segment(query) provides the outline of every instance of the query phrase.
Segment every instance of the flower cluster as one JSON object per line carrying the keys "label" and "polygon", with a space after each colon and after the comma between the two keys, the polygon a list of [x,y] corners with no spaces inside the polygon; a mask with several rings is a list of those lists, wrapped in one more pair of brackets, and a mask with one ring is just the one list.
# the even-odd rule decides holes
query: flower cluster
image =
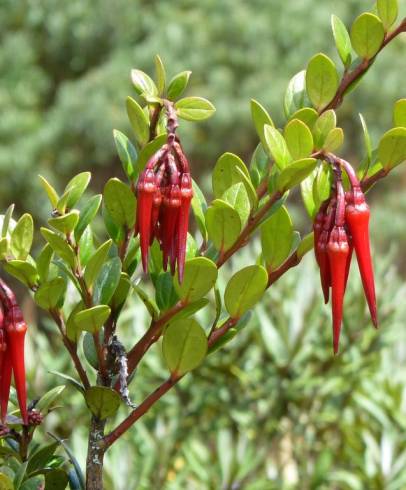
{"label": "flower cluster", "polygon": [[4,281],[0,279],[0,405],[1,419],[3,423],[5,422],[10,392],[11,378],[13,374],[22,419],[25,425],[28,425],[27,395],[26,390],[25,367],[24,344],[27,327],[20,308],[13,292]]}
{"label": "flower cluster", "polygon": [[[314,246],[316,259],[319,266],[321,282],[325,303],[329,302],[329,294],[331,290],[333,325],[333,343],[334,353],[338,352],[339,339],[343,314],[343,300],[348,278],[353,250],[355,251],[364,290],[373,324],[377,327],[377,313],[373,267],[369,239],[369,224],[370,212],[358,180],[354,171],[348,162],[338,159],[333,162],[334,176],[333,192],[330,198],[322,204],[314,222]],[[350,191],[344,192],[341,176],[341,166],[344,167],[350,181],[351,187]]]}
{"label": "flower cluster", "polygon": [[168,136],[167,143],[160,148],[149,160],[139,178],[136,189],[137,199],[137,210],[136,231],[140,236],[140,244],[143,268],[147,273],[149,248],[156,238],[159,242],[163,255],[163,267],[166,271],[169,263],[172,275],[174,274],[177,266],[179,281],[183,279],[190,206],[193,194],[189,164],[178,138],[174,135],[177,125],[175,115],[168,110]]}

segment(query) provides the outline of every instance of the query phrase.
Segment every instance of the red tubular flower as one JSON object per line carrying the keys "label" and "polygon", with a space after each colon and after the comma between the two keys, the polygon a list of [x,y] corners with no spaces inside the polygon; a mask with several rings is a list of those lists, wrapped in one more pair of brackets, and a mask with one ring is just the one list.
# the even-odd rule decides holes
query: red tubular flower
{"label": "red tubular flower", "polygon": [[7,408],[9,399],[11,382],[12,370],[12,362],[9,348],[4,353],[2,369],[0,383],[0,403],[1,417],[2,423],[5,423],[6,418],[7,414]]}
{"label": "red tubular flower", "polygon": [[152,169],[147,168],[141,175],[137,187],[137,228],[140,235],[140,242],[142,262],[144,271],[147,272],[148,264],[148,252],[151,236],[153,232],[151,228],[152,206],[153,208],[154,195],[157,189],[155,182],[155,175]]}
{"label": "red tubular flower", "polygon": [[333,347],[335,355],[338,351],[339,341],[343,314],[343,302],[345,290],[347,271],[347,265],[349,253],[349,247],[346,233],[344,228],[340,226],[335,226],[331,233],[328,245],[328,253],[331,275],[332,299],[333,333]]}
{"label": "red tubular flower", "polygon": [[377,311],[373,267],[370,248],[369,233],[369,224],[370,212],[363,193],[360,187],[353,187],[352,192],[351,201],[346,208],[346,221],[352,236],[353,244],[355,251],[362,281],[365,294],[369,308],[372,321],[375,327],[378,327]]}
{"label": "red tubular flower", "polygon": [[168,261],[176,253],[175,249],[175,236],[177,229],[179,211],[181,204],[181,195],[179,185],[175,184],[167,188],[163,199],[161,212],[162,218],[162,234],[161,238],[162,242],[163,262],[163,267],[165,271],[167,269]]}
{"label": "red tubular flower", "polygon": [[7,343],[6,355],[4,361],[0,392],[2,416],[4,420],[6,413],[10,387],[11,367],[13,372],[15,385],[20,408],[21,416],[25,425],[28,423],[27,400],[25,370],[25,336],[27,329],[21,310],[11,289],[0,279],[0,297],[5,314],[4,319]]}
{"label": "red tubular flower", "polygon": [[178,225],[177,242],[178,240],[177,249],[178,276],[180,284],[183,279],[185,257],[186,255],[186,248],[190,206],[193,195],[191,175],[185,172],[182,176],[180,192],[181,192],[181,204],[179,214]]}

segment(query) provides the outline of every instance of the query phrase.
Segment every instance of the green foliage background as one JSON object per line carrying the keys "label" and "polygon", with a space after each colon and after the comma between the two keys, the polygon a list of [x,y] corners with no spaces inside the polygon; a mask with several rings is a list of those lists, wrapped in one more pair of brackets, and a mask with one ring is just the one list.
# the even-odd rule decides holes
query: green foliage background
{"label": "green foliage background", "polygon": [[[401,250],[405,242],[404,223],[403,168],[372,192],[372,238],[376,256],[382,329],[376,334],[369,324],[359,282],[352,275],[348,299],[342,356],[332,358],[329,312],[323,305],[312,256],[269,292],[240,337],[185,380],[113,449],[107,460],[108,489],[294,489],[401,489],[406,487],[405,401],[404,266]],[[347,24],[373,2],[358,0],[342,2],[306,0],[288,2],[279,0],[179,0],[175,1],[133,0],[70,0],[5,0],[0,3],[0,209],[12,201],[41,220],[50,212],[36,176],[42,172],[60,189],[75,171],[91,169],[94,189],[98,193],[107,177],[122,173],[113,145],[112,128],[130,133],[124,106],[125,95],[132,93],[128,70],[134,66],[151,73],[154,53],[159,53],[172,74],[190,68],[193,72],[189,92],[208,97],[218,109],[215,117],[206,123],[180,128],[196,175],[201,184],[220,153],[229,150],[247,157],[258,143],[249,113],[249,98],[254,97],[269,109],[276,123],[282,119],[282,95],[289,77],[304,68],[310,56],[321,49],[337,60],[330,28],[330,14],[339,15]],[[373,137],[389,128],[393,102],[404,95],[405,41],[400,38],[381,55],[357,91],[350,95],[340,111],[342,125],[347,129],[346,156],[353,159],[362,156],[359,112],[363,112]],[[37,318],[28,300],[25,308],[30,325],[30,396],[38,396],[56,383],[49,370],[68,372],[70,368],[53,326],[43,318]],[[83,461],[86,441],[76,426],[86,419],[79,411],[81,397],[68,387],[60,400],[63,407],[49,416],[45,428],[66,437],[78,458]],[[137,403],[165,374],[159,347],[155,349],[131,385]],[[143,330],[147,314],[135,297],[121,324],[129,345]],[[292,206],[297,228],[308,229],[299,207]],[[237,257],[244,265],[253,262],[248,250]]]}

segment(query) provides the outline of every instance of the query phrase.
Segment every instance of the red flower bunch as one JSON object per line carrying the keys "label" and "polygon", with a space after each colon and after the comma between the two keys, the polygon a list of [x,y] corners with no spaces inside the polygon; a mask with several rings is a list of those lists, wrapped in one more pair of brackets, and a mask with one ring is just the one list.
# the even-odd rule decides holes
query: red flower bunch
{"label": "red flower bunch", "polygon": [[[335,158],[332,162],[334,173],[334,183],[332,196],[322,204],[314,222],[314,246],[316,259],[320,269],[321,284],[326,304],[329,300],[329,293],[331,287],[333,326],[333,343],[334,353],[338,352],[339,339],[343,314],[343,302],[353,251],[355,249],[359,269],[373,325],[378,326],[373,266],[371,256],[369,237],[369,222],[370,212],[359,182],[353,169],[349,163],[343,160]],[[341,165],[349,177],[351,188],[349,192],[344,192],[341,176]]]}
{"label": "red flower bunch", "polygon": [[169,261],[171,273],[175,274],[177,264],[179,281],[182,282],[184,269],[190,205],[193,196],[192,183],[189,164],[178,139],[175,134],[177,126],[176,115],[173,108],[170,104],[167,108],[168,134],[167,143],[160,148],[149,160],[139,178],[136,189],[137,205],[136,235],[139,231],[142,261],[144,272],[148,271],[148,256],[149,248],[155,239],[159,241],[163,256],[163,267],[166,271]]}
{"label": "red flower bunch", "polygon": [[0,405],[1,419],[3,423],[5,422],[9,398],[12,372],[13,373],[17,396],[20,408],[21,416],[25,425],[28,425],[27,398],[26,388],[25,367],[24,344],[27,327],[20,308],[17,302],[14,294],[4,281],[0,279]]}

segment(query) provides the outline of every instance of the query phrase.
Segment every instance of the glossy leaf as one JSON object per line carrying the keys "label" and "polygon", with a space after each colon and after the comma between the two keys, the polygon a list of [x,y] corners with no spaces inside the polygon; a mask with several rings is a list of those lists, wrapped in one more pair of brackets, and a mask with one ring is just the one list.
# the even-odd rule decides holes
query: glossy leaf
{"label": "glossy leaf", "polygon": [[305,123],[297,119],[292,119],[286,126],[284,130],[284,137],[290,154],[294,160],[308,157],[312,153],[313,147],[313,137],[311,132]]}
{"label": "glossy leaf", "polygon": [[87,188],[91,178],[91,172],[82,172],[71,179],[66,186],[64,193],[68,193],[68,198],[66,204],[67,208],[72,208],[80,199]]}
{"label": "glossy leaf", "polygon": [[158,308],[162,311],[166,310],[173,306],[178,300],[178,298],[173,282],[174,280],[170,272],[164,272],[160,273],[154,283],[155,289],[155,298]]}
{"label": "glossy leaf", "polygon": [[6,211],[4,215],[2,224],[1,237],[6,237],[9,230],[9,226],[11,221],[15,205],[11,204]]}
{"label": "glossy leaf", "polygon": [[288,166],[283,170],[279,176],[278,181],[278,188],[282,193],[303,181],[315,168],[317,164],[317,160],[313,158],[308,158],[304,159],[298,160]]}
{"label": "glossy leaf", "polygon": [[68,482],[68,476],[66,472],[62,469],[58,468],[46,473],[45,474],[45,484],[47,490],[63,490],[67,488]]}
{"label": "glossy leaf", "polygon": [[85,269],[84,276],[85,282],[88,288],[92,286],[98,275],[106,259],[112,244],[112,240],[108,240],[99,247],[95,252],[92,257],[89,261]]}
{"label": "glossy leaf", "polygon": [[270,116],[264,107],[260,103],[253,99],[251,99],[251,116],[255,126],[258,135],[262,144],[265,145],[264,128],[265,125],[269,125],[273,127],[275,126]]}
{"label": "glossy leaf", "polygon": [[307,178],[302,181],[300,186],[301,190],[302,199],[306,210],[310,217],[313,218],[316,212],[316,206],[314,201],[313,192],[313,183],[315,178],[317,174],[316,168]]}
{"label": "glossy leaf", "polygon": [[402,127],[394,128],[385,133],[379,143],[378,152],[379,159],[383,167],[387,169],[393,168],[405,160],[406,160],[406,128]]}
{"label": "glossy leaf", "polygon": [[127,229],[131,229],[135,223],[136,201],[134,194],[131,191],[129,187],[118,179],[112,177],[105,185],[103,195],[104,199],[104,203],[113,221],[118,225],[127,227]]}
{"label": "glossy leaf", "polygon": [[319,209],[321,203],[326,200],[330,196],[331,190],[332,178],[331,171],[331,167],[327,164],[322,164],[317,170],[316,176],[313,181],[312,192],[316,211]]}
{"label": "glossy leaf", "polygon": [[259,265],[253,265],[244,268],[233,275],[227,285],[224,296],[226,309],[232,318],[239,318],[247,311],[253,307],[261,298],[266,288],[268,280],[268,275],[265,269]]}
{"label": "glossy leaf", "polygon": [[293,225],[289,214],[285,206],[283,206],[261,225],[261,237],[262,255],[269,271],[277,269],[288,257],[292,246],[293,236]]}
{"label": "glossy leaf", "polygon": [[397,18],[398,14],[398,0],[377,0],[377,11],[380,18],[383,24],[385,31],[388,31],[390,27],[394,24]]}
{"label": "glossy leaf", "polygon": [[10,250],[16,259],[22,260],[26,259],[28,255],[32,245],[34,229],[33,224],[33,220],[30,214],[26,213],[19,219],[15,227],[11,233],[10,244]]}
{"label": "glossy leaf", "polygon": [[121,261],[119,257],[115,257],[104,263],[94,285],[93,300],[95,304],[101,303],[102,304],[109,304],[120,281],[121,273]]}
{"label": "glossy leaf", "polygon": [[155,84],[151,78],[147,74],[142,71],[134,68],[131,72],[131,80],[136,91],[138,95],[147,94],[147,95],[156,96],[158,95],[158,90]]}
{"label": "glossy leaf", "polygon": [[175,106],[178,116],[183,119],[191,121],[201,121],[206,119],[212,116],[215,112],[215,108],[212,103],[205,99],[201,97],[189,97],[178,100],[175,104]]}
{"label": "glossy leaf", "polygon": [[115,390],[107,387],[98,386],[94,386],[86,390],[85,395],[86,402],[89,408],[95,416],[102,420],[115,415],[120,406],[121,401],[120,396]]}
{"label": "glossy leaf", "polygon": [[193,189],[193,197],[191,203],[192,210],[194,215],[200,232],[203,238],[203,240],[207,241],[207,231],[205,221],[205,214],[207,210],[207,204],[206,200],[197,183],[193,179],[192,183]]}
{"label": "glossy leaf", "polygon": [[28,262],[20,260],[10,260],[4,264],[4,270],[11,275],[15,277],[24,284],[31,287],[37,284],[38,278],[38,274],[35,266]]}
{"label": "glossy leaf", "polygon": [[110,308],[106,305],[98,305],[91,308],[83,310],[79,312],[74,315],[74,321],[76,325],[79,330],[84,330],[93,333],[97,333],[104,324],[108,318],[110,314]]}
{"label": "glossy leaf", "polygon": [[311,233],[307,234],[301,241],[298,246],[296,253],[299,259],[300,259],[307,253],[314,248],[314,235],[312,231]]}
{"label": "glossy leaf", "polygon": [[323,149],[328,152],[333,152],[335,151],[343,145],[344,141],[344,133],[342,129],[337,127],[335,128],[334,128],[328,133],[323,145]]}
{"label": "glossy leaf", "polygon": [[75,228],[79,220],[79,210],[73,210],[68,213],[58,217],[52,218],[48,220],[49,225],[61,232],[65,234],[71,233]]}
{"label": "glossy leaf", "polygon": [[36,470],[40,470],[47,466],[48,461],[49,462],[56,450],[59,445],[59,442],[53,442],[41,447],[31,455],[28,461],[27,470],[28,475]]}
{"label": "glossy leaf", "polygon": [[206,225],[208,232],[209,239],[212,240],[216,248],[221,251],[226,251],[232,246],[238,237],[241,230],[241,220],[236,210],[231,206],[225,202],[217,198],[208,209],[206,215]]}
{"label": "glossy leaf", "polygon": [[55,308],[58,304],[61,297],[64,293],[66,289],[66,281],[61,277],[57,277],[47,282],[44,282],[36,291],[34,295],[34,299],[37,304],[43,309],[48,310]]}
{"label": "glossy leaf", "polygon": [[46,228],[41,227],[40,231],[45,239],[50,245],[56,254],[57,254],[64,260],[72,267],[74,267],[76,262],[75,255],[73,250],[67,242],[59,235]]}
{"label": "glossy leaf", "polygon": [[351,64],[351,51],[352,49],[350,36],[344,24],[338,16],[332,15],[331,18],[331,23],[332,29],[337,51],[344,66],[348,68]]}
{"label": "glossy leaf", "polygon": [[312,130],[313,127],[315,123],[319,116],[318,112],[313,108],[307,107],[297,111],[292,115],[290,119],[293,120],[293,119],[297,119],[303,122]]}
{"label": "glossy leaf", "polygon": [[40,281],[43,282],[47,280],[49,272],[50,265],[52,258],[53,254],[53,250],[51,246],[47,243],[42,249],[36,259],[37,270],[39,275]]}
{"label": "glossy leaf", "polygon": [[237,183],[228,188],[225,192],[221,197],[221,199],[231,205],[238,213],[241,221],[241,225],[244,226],[246,223],[250,214],[250,203],[247,191],[243,183]]}
{"label": "glossy leaf", "polygon": [[76,241],[79,241],[84,231],[88,225],[92,222],[98,211],[102,200],[102,195],[98,194],[88,199],[80,211],[79,221],[76,225],[74,233]]}
{"label": "glossy leaf", "polygon": [[291,156],[284,138],[280,132],[276,129],[266,124],[264,131],[265,135],[265,140],[266,144],[265,149],[271,155],[279,169],[281,170],[289,164],[292,160]]}
{"label": "glossy leaf", "polygon": [[125,134],[117,130],[113,130],[113,135],[117,152],[123,167],[124,172],[129,180],[134,180],[137,178],[137,174],[136,170],[137,166],[137,160],[138,156],[137,151],[134,146],[130,141]]}
{"label": "glossy leaf", "polygon": [[321,114],[315,123],[313,129],[314,143],[316,148],[319,149],[323,147],[325,140],[332,129],[336,128],[336,115],[334,110],[331,109]]}
{"label": "glossy leaf", "polygon": [[127,97],[126,102],[127,113],[132,127],[134,132],[135,137],[138,143],[141,147],[145,145],[148,141],[149,137],[149,122],[148,118],[143,110],[139,104],[132,97]]}
{"label": "glossy leaf", "polygon": [[56,208],[59,198],[58,194],[52,185],[48,182],[46,178],[40,175],[39,174],[39,178],[42,186],[46,192],[49,200],[51,204],[52,208]]}
{"label": "glossy leaf", "polygon": [[310,101],[307,95],[306,88],[306,74],[305,70],[302,70],[292,77],[292,78],[289,82],[284,98],[284,109],[286,117],[289,118],[293,115],[292,114],[306,106],[310,105]]}
{"label": "glossy leaf", "polygon": [[1,260],[5,259],[8,253],[9,245],[9,239],[5,237],[4,237],[0,239],[0,260]]}
{"label": "glossy leaf", "polygon": [[137,173],[140,173],[144,168],[149,159],[166,143],[167,138],[167,134],[161,134],[151,141],[146,144],[139,153],[137,165]]}
{"label": "glossy leaf", "polygon": [[62,393],[66,387],[65,385],[61,385],[53,388],[42,396],[38,401],[35,408],[42,413],[47,413],[52,405]]}
{"label": "glossy leaf", "polygon": [[196,301],[206,295],[214,286],[216,282],[218,273],[216,265],[210,260],[204,257],[197,257],[187,260],[185,263],[184,277],[182,283],[179,284],[177,276],[174,279],[174,287],[179,297],[184,303],[188,303]]}
{"label": "glossy leaf", "polygon": [[166,74],[164,65],[159,55],[155,55],[154,59],[155,63],[155,68],[158,94],[162,95],[165,89],[166,81]]}
{"label": "glossy leaf", "polygon": [[312,57],[307,67],[306,76],[306,84],[307,92],[311,101],[318,111],[324,108],[334,97],[339,85],[339,77],[335,66],[332,60],[321,52]]}
{"label": "glossy leaf", "polygon": [[394,108],[393,121],[394,119],[394,125],[398,127],[406,127],[406,99],[400,99],[395,103]]}
{"label": "glossy leaf", "polygon": [[207,338],[203,329],[196,320],[190,318],[188,319],[179,319],[169,325],[164,332],[162,348],[164,358],[169,370],[174,374],[181,375],[196,368],[202,362],[206,355],[207,351]]}
{"label": "glossy leaf", "polygon": [[376,55],[380,48],[384,39],[385,33],[383,25],[380,19],[375,15],[371,13],[364,13],[357,17],[352,26],[351,31],[351,40],[353,48],[360,57],[364,59],[371,59]]}
{"label": "glossy leaf", "polygon": [[137,285],[133,285],[134,289],[141,300],[144,304],[152,318],[156,319],[157,318],[159,317],[159,309],[157,305],[150,296],[142,287]]}
{"label": "glossy leaf", "polygon": [[167,98],[172,101],[177,100],[175,99],[182,95],[187,86],[192,72],[190,71],[183,71],[173,77],[170,81],[168,85],[167,94]]}

